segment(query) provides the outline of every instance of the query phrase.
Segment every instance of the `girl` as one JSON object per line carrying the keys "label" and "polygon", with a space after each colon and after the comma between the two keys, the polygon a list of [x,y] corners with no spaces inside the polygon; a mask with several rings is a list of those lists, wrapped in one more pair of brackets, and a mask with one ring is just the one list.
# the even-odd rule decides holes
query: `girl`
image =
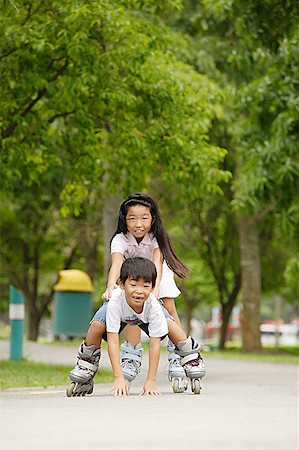
{"label": "girl", "polygon": [[[138,256],[152,260],[156,266],[157,272],[157,280],[154,294],[161,302],[165,317],[174,319],[181,327],[180,320],[176,310],[174,299],[181,293],[174,282],[174,273],[181,278],[186,278],[187,268],[177,257],[172,248],[167,234],[164,229],[158,206],[152,198],[141,193],[133,193],[120,206],[117,230],[111,240],[111,258],[112,262],[108,277],[107,287],[102,297],[106,301],[96,313],[92,320],[85,339],[79,348],[77,364],[70,376],[72,380],[78,375],[81,380],[82,374],[87,377],[93,376],[97,370],[100,350],[102,324],[105,324],[107,305],[107,301],[111,298],[113,291],[117,286],[116,282],[119,278],[121,265],[125,259]],[[130,383],[140,371],[142,352],[140,341],[140,328],[136,326],[129,326],[125,332],[126,342],[122,343],[121,366],[125,377]],[[169,379],[176,377],[185,378],[185,372],[180,363],[180,357],[174,353],[174,345],[169,341],[168,347],[169,371]]]}
{"label": "girl", "polygon": [[181,278],[186,278],[187,272],[187,268],[179,259],[174,252],[170,244],[168,236],[164,229],[159,210],[157,205],[152,198],[140,193],[136,193],[129,196],[120,206],[118,224],[117,229],[111,240],[111,252],[112,264],[109,273],[107,287],[103,295],[103,299],[108,300],[111,296],[113,289],[117,287],[116,282],[119,278],[121,266],[125,258],[140,256],[150,259],[155,263],[158,275],[157,284],[155,291],[156,297],[161,299],[164,306],[177,323],[181,326],[180,320],[176,310],[174,299],[181,293],[174,282],[174,273]]}
{"label": "girl", "polygon": [[[108,277],[107,287],[102,297],[107,301],[111,296],[113,291],[117,286],[116,282],[119,278],[121,265],[125,259],[140,256],[150,259],[155,263],[158,276],[154,294],[162,303],[177,324],[181,326],[174,299],[179,296],[180,292],[174,281],[174,273],[181,278],[186,278],[187,268],[176,255],[172,248],[167,234],[164,229],[159,209],[155,201],[150,197],[141,193],[133,193],[120,206],[117,229],[111,239],[111,266]],[[140,350],[140,327],[126,327],[125,336],[127,342],[122,345],[122,367],[124,371],[132,369],[134,374],[141,366],[130,359],[130,353],[136,348]],[[169,378],[180,370],[179,358],[174,352],[174,345],[169,341],[168,345],[170,366],[169,371]]]}

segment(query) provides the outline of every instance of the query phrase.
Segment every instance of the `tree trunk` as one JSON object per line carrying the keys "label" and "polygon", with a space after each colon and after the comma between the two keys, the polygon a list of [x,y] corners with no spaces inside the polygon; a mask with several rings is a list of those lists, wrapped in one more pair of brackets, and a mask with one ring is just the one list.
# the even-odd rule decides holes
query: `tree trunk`
{"label": "tree trunk", "polygon": [[29,322],[28,339],[31,341],[37,341],[39,334],[40,316],[37,312],[33,310],[34,311],[29,311]]}
{"label": "tree trunk", "polygon": [[227,331],[231,315],[237,299],[241,286],[241,274],[239,271],[234,277],[234,285],[232,290],[228,297],[226,303],[222,303],[222,308],[221,312],[222,316],[222,322],[220,331],[219,342],[219,350],[225,350],[225,345],[227,338]]}
{"label": "tree trunk", "polygon": [[220,331],[219,342],[219,350],[223,350],[225,349],[225,345],[227,338],[227,331],[231,314],[235,303],[235,299],[234,301],[228,302],[223,305],[221,310],[222,320]]}
{"label": "tree trunk", "polygon": [[95,280],[98,274],[97,253],[98,249],[99,231],[96,227],[86,225],[81,227],[79,237],[81,245],[82,250],[84,255],[86,271],[92,280],[93,281]]}
{"label": "tree trunk", "polygon": [[261,351],[260,328],[260,307],[261,285],[261,272],[257,223],[256,218],[251,216],[245,216],[239,218],[238,224],[239,228],[240,244],[240,251],[242,280],[243,302],[242,327],[242,343],[243,351],[248,352]]}
{"label": "tree trunk", "polygon": [[192,302],[191,302],[187,300],[187,301],[184,302],[185,318],[186,322],[185,326],[186,326],[185,332],[186,331],[187,336],[189,336],[191,332],[191,320],[193,316],[193,311]]}
{"label": "tree trunk", "polygon": [[103,214],[103,224],[104,246],[104,275],[107,280],[109,270],[111,265],[110,244],[111,238],[113,234],[116,230],[118,219],[118,213],[119,209],[122,199],[120,194],[113,195],[115,196],[110,195],[105,197],[104,201]]}
{"label": "tree trunk", "polygon": [[28,340],[33,341],[37,341],[39,332],[39,327],[41,316],[38,311],[36,305],[36,299],[33,292],[32,292],[27,289],[21,291],[25,300],[25,307],[27,324],[26,335]]}

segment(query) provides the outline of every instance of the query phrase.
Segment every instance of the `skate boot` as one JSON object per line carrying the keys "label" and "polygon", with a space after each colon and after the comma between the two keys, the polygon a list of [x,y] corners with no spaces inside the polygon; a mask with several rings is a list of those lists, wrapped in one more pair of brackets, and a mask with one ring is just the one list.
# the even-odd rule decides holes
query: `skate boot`
{"label": "skate boot", "polygon": [[77,357],[77,361],[76,366],[72,370],[69,375],[71,382],[68,386],[66,393],[68,397],[77,396],[84,396],[93,392],[93,388],[94,384],[93,379],[98,370],[99,362],[101,354],[101,349],[93,345],[87,346],[84,340],[79,348]]}
{"label": "skate boot", "polygon": [[121,367],[124,377],[130,387],[131,380],[132,382],[140,372],[142,356],[142,352],[143,350],[140,343],[134,348],[132,344],[128,342],[124,342],[121,346],[121,353],[120,357],[121,361]]}
{"label": "skate boot", "polygon": [[173,393],[180,393],[184,392],[187,388],[188,384],[188,380],[184,369],[181,364],[180,360],[181,360],[180,356],[174,352],[175,348],[174,344],[170,340],[167,345],[168,353],[168,359],[169,363],[168,368],[168,378],[170,382],[172,382]]}
{"label": "skate boot", "polygon": [[177,349],[176,348],[175,353],[181,356],[181,364],[185,371],[188,378],[190,379],[192,392],[196,394],[200,394],[201,384],[201,380],[205,375],[205,365],[203,360],[199,352],[201,347],[200,347],[199,343],[189,336],[185,341],[178,342],[176,345]]}

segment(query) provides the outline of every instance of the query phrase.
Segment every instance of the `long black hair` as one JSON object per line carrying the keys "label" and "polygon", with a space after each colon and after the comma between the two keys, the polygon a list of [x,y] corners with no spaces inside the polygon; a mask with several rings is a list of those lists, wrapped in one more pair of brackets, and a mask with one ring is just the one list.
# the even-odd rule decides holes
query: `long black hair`
{"label": "long black hair", "polygon": [[126,221],[127,212],[129,207],[137,205],[142,205],[149,208],[152,218],[152,225],[150,230],[157,240],[159,247],[168,266],[172,269],[175,274],[181,278],[186,278],[188,270],[186,266],[182,263],[173,250],[170,243],[168,235],[164,229],[162,219],[156,202],[150,197],[142,193],[133,193],[126,198],[120,206],[117,229],[111,240],[118,234],[122,233],[126,234],[128,231]]}

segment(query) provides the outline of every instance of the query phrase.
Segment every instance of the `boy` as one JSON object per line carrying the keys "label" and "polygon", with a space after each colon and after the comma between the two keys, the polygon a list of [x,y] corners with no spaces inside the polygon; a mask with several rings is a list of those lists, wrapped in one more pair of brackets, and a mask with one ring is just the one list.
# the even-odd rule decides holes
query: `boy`
{"label": "boy", "polygon": [[106,326],[103,320],[93,320],[85,340],[80,346],[77,364],[70,374],[70,378],[74,382],[69,385],[67,392],[68,396],[92,393],[93,387],[93,379],[98,368],[100,356],[100,347],[102,338],[108,341],[108,351],[115,378],[111,393],[118,395],[129,395],[129,387],[124,377],[120,364],[119,334],[126,325],[137,325],[150,336],[149,367],[146,381],[140,395],[146,394],[159,395],[156,385],[156,377],[160,353],[160,341],[167,335],[176,346],[178,353],[182,356],[181,363],[188,375],[195,372],[199,377],[203,377],[205,373],[204,364],[199,352],[199,346],[191,337],[187,338],[186,334],[163,308],[152,293],[155,287],[157,272],[153,262],[144,258],[138,257],[126,259],[121,268],[119,283],[119,288],[115,289],[107,307]]}

